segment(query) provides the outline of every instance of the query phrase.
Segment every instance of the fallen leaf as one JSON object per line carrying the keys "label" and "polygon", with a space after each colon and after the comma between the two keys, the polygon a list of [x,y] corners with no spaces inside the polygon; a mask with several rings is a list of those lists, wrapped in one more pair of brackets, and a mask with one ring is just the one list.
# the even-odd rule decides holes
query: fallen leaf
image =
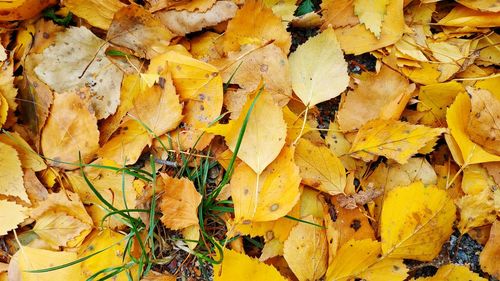
{"label": "fallen leaf", "polygon": [[0,10],[2,11],[2,15],[0,17],[0,21],[13,21],[29,19],[34,17],[46,8],[57,3],[56,0],[43,1],[35,0],[13,0],[15,1],[4,2],[0,4]]}
{"label": "fallen leaf", "polygon": [[65,0],[62,4],[66,7],[73,13],[79,17],[84,19],[93,26],[101,29],[106,30],[110,27],[114,14],[122,8],[126,6],[120,0],[89,0],[91,1],[83,0]]}
{"label": "fallen leaf", "polygon": [[258,174],[245,163],[240,163],[235,169],[230,183],[231,194],[234,204],[235,219],[237,223],[244,223],[275,220],[286,215],[295,205],[299,198],[300,194],[299,188],[300,182],[299,170],[294,161],[294,147],[285,146],[275,160],[260,173]]}
{"label": "fallen leaf", "polygon": [[162,213],[161,222],[167,227],[174,230],[182,229],[199,223],[198,218],[198,205],[200,204],[202,197],[197,191],[193,183],[186,178],[177,179],[161,173],[157,183],[158,188],[163,192],[159,200],[158,205]]}
{"label": "fallen leaf", "polygon": [[421,112],[425,112],[421,120],[422,124],[434,127],[446,127],[446,110],[453,102],[455,98],[459,93],[464,91],[464,87],[459,83],[455,81],[451,81],[451,82],[432,84],[420,87],[419,96],[419,102],[417,105],[417,110]]}
{"label": "fallen leaf", "polygon": [[498,2],[495,0],[459,0],[456,2],[458,2],[464,6],[468,7],[468,8],[477,10],[481,11],[496,12],[500,12],[500,7],[498,6]]}
{"label": "fallen leaf", "polygon": [[231,51],[238,51],[242,45],[249,44],[262,45],[272,40],[275,45],[281,48],[284,54],[288,54],[291,44],[291,37],[281,22],[281,18],[275,15],[271,9],[265,6],[263,2],[259,0],[250,0],[245,2],[242,8],[237,11],[233,19],[229,21],[226,31],[223,38],[222,46],[223,50],[227,53]]}
{"label": "fallen leaf", "polygon": [[457,206],[460,210],[460,219],[458,227],[461,233],[468,233],[471,229],[485,225],[491,224],[495,221],[497,216],[494,204],[493,192],[488,188],[478,194],[472,195],[466,195],[459,199],[456,203]]}
{"label": "fallen leaf", "polygon": [[383,194],[382,190],[378,189],[368,186],[366,190],[361,190],[354,194],[346,196],[340,194],[338,198],[339,205],[343,208],[350,209],[354,209],[358,207],[358,206],[362,206],[372,201],[376,198]]}
{"label": "fallen leaf", "polygon": [[214,264],[214,281],[231,281],[235,280],[246,281],[257,280],[280,281],[284,281],[286,280],[274,267],[261,262],[246,255],[224,248],[223,249],[223,254],[224,258],[221,264]]}
{"label": "fallen leaf", "polygon": [[419,150],[427,145],[435,143],[437,139],[445,130],[440,128],[431,128],[421,125],[414,125],[404,122],[393,120],[385,120],[377,119],[369,122],[362,126],[358,132],[350,150],[351,156],[365,160],[363,161],[371,160],[374,155],[381,155],[395,160],[401,164],[405,164],[412,155],[416,154]]}
{"label": "fallen leaf", "polygon": [[[114,65],[105,55],[105,51],[108,44],[103,40],[96,36],[88,29],[83,27],[72,27],[57,35],[54,43],[43,51],[41,54],[34,56],[36,63],[34,71],[39,78],[57,92],[60,93],[76,90],[89,86],[89,89],[92,94],[92,106],[96,113],[97,119],[102,119],[107,117],[115,112],[118,106],[120,99],[120,87],[123,75],[119,68]],[[98,6],[100,2],[91,4],[92,1],[84,1],[83,2]],[[95,12],[95,6],[91,9]]]}
{"label": "fallen leaf", "polygon": [[321,146],[317,146],[305,139],[300,139],[297,145],[295,153],[295,163],[300,167],[300,174],[302,178],[302,182],[307,185],[332,195],[343,193],[346,185],[346,176],[345,169],[341,162],[327,147]]}
{"label": "fallen leaf", "polygon": [[442,280],[453,281],[467,280],[472,281],[486,281],[487,279],[481,277],[476,273],[472,272],[467,266],[464,265],[449,264],[441,266],[433,277],[422,277],[415,279],[411,279],[417,281],[438,281]]}
{"label": "fallen leaf", "polygon": [[368,239],[362,240],[350,240],[340,248],[333,262],[328,266],[328,270],[326,276],[326,281],[346,281],[358,278],[371,281],[397,280],[401,281],[406,279],[408,271],[402,259],[387,258],[386,256],[380,257],[382,253],[380,242]]}
{"label": "fallen leaf", "polygon": [[202,30],[203,28],[210,27],[234,17],[238,8],[236,4],[231,1],[218,1],[205,12],[181,10],[183,11],[169,10],[157,11],[154,15],[158,17],[161,22],[171,31],[176,34],[183,36],[189,33]]}
{"label": "fallen leaf", "polygon": [[479,145],[473,142],[467,134],[466,130],[469,119],[469,114],[471,111],[471,103],[470,99],[466,93],[459,93],[454,102],[447,111],[446,118],[452,136],[447,137],[446,141],[452,153],[454,160],[461,165],[467,165],[480,163],[500,161],[500,156],[494,155],[486,151]]}
{"label": "fallen leaf", "polygon": [[497,13],[493,12],[485,12],[473,10],[463,6],[457,5],[443,18],[437,22],[438,25],[449,26],[456,26],[479,27],[494,27],[500,25],[500,20]]}
{"label": "fallen leaf", "polygon": [[70,170],[78,168],[80,159],[84,163],[88,163],[93,157],[98,148],[99,136],[99,132],[97,126],[97,120],[93,112],[89,111],[88,92],[77,92],[69,92],[55,95],[54,102],[52,106],[51,113],[42,132],[41,141],[41,146],[44,156],[50,160],[48,164]]}
{"label": "fallen leaf", "polygon": [[245,131],[238,152],[238,157],[258,174],[262,173],[267,166],[277,157],[285,143],[286,131],[286,124],[283,118],[283,113],[280,107],[275,104],[270,94],[262,90],[260,85],[254,93],[255,97],[247,101],[238,119],[232,120],[227,124],[218,124],[207,129],[205,131],[224,136],[228,147],[234,152],[237,144],[241,128],[255,99],[257,99],[249,116]]}
{"label": "fallen leaf", "polygon": [[435,258],[439,254],[442,244],[448,239],[452,232],[452,228],[455,217],[455,206],[444,190],[437,189],[434,185],[426,187],[420,182],[416,182],[407,186],[396,188],[389,192],[384,200],[381,217],[380,233],[382,242],[382,251],[384,255],[393,258],[402,258],[413,259],[423,261],[429,261]]}
{"label": "fallen leaf", "polygon": [[17,151],[12,147],[0,141],[0,195],[17,197],[18,198],[25,202],[30,202],[23,183],[23,173]]}
{"label": "fallen leaf", "polygon": [[480,259],[479,260],[482,270],[492,275],[496,278],[500,278],[500,269],[498,266],[498,261],[500,258],[500,221],[496,220],[493,224],[491,228],[489,239],[480,255]]}
{"label": "fallen leaf", "polygon": [[0,213],[2,214],[0,217],[0,236],[6,235],[9,231],[14,229],[27,218],[27,208],[24,207],[14,202],[9,201],[1,199],[0,202]]}
{"label": "fallen leaf", "polygon": [[354,0],[354,13],[358,16],[360,23],[363,23],[367,29],[371,31],[375,35],[377,39],[380,39],[382,25],[385,15],[387,11],[387,6],[390,1],[388,0],[369,1],[365,0]]}
{"label": "fallen leaf", "polygon": [[0,134],[0,142],[1,142],[10,146],[16,150],[20,161],[21,161],[22,168],[27,169],[31,169],[36,172],[46,169],[47,167],[44,161],[17,132],[6,134]]}
{"label": "fallen leaf", "polygon": [[[327,246],[325,230],[321,227],[305,223],[299,223],[292,229],[288,238],[284,244],[284,257],[288,264],[299,281],[312,280],[317,280],[325,274],[327,267],[328,250]],[[322,224],[321,220],[309,216],[301,219],[305,220],[303,221],[313,222],[318,225]]]}
{"label": "fallen leaf", "polygon": [[297,50],[290,55],[290,65],[291,71],[292,87],[295,93],[307,107],[311,107],[319,103],[336,97],[348,87],[349,79],[347,71],[347,64],[344,59],[342,51],[332,28],[328,28],[318,35],[310,39],[305,43],[297,48]]}

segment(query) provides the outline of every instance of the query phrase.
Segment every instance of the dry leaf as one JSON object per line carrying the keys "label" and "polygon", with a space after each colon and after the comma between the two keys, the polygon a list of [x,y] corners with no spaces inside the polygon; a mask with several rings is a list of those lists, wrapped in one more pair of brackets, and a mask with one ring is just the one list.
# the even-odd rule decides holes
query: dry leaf
{"label": "dry leaf", "polygon": [[437,139],[445,130],[440,128],[431,128],[421,125],[414,125],[404,122],[392,120],[385,120],[377,119],[367,123],[360,128],[352,145],[350,152],[353,157],[360,158],[366,161],[371,160],[374,155],[381,155],[395,160],[401,164],[405,164],[411,156],[417,153],[421,149],[427,145],[431,145],[435,143]]}
{"label": "dry leaf", "polygon": [[0,21],[4,22],[7,21],[11,21],[29,19],[34,17],[44,9],[57,3],[59,1],[53,0],[46,1],[32,0],[14,0],[12,1],[4,2],[0,3],[0,10],[2,11],[2,15],[0,17]]}
{"label": "dry leaf", "polygon": [[460,210],[460,220],[458,227],[461,233],[468,233],[471,229],[493,223],[496,220],[497,216],[494,204],[493,192],[488,187],[476,195],[466,195],[459,199],[456,203],[457,206]]}
{"label": "dry leaf", "polygon": [[290,55],[290,65],[291,71],[292,87],[295,93],[307,107],[311,107],[319,103],[336,97],[348,87],[349,79],[347,71],[347,64],[344,59],[342,51],[332,28],[328,28],[320,34],[311,38],[305,43],[297,48],[297,50]]}
{"label": "dry leaf", "polygon": [[6,235],[10,230],[17,228],[17,225],[24,221],[27,217],[27,208],[24,207],[14,202],[7,201],[2,199],[0,202],[0,213],[2,214],[0,217],[0,236]]}
{"label": "dry leaf", "polygon": [[481,277],[476,273],[472,272],[467,266],[464,265],[449,264],[441,266],[433,277],[421,277],[417,279],[411,279],[417,281],[442,281],[440,280],[455,281],[465,280],[472,281],[486,281],[487,279]]}
{"label": "dry leaf", "polygon": [[382,243],[382,251],[384,255],[393,258],[401,258],[414,259],[422,261],[429,261],[433,259],[437,256],[441,249],[442,244],[447,240],[452,232],[452,228],[455,217],[455,206],[444,190],[437,189],[434,185],[426,187],[420,182],[416,182],[407,186],[395,188],[387,194],[382,209],[380,230]]}
{"label": "dry leaf", "polygon": [[346,183],[346,176],[345,169],[340,160],[327,148],[323,146],[317,146],[305,139],[302,139],[298,142],[295,154],[295,163],[300,167],[300,174],[302,178],[302,182],[307,185],[332,195],[343,193]]}
{"label": "dry leaf", "polygon": [[157,183],[159,189],[163,192],[159,200],[158,205],[163,215],[160,219],[166,227],[175,230],[181,229],[198,224],[198,205],[200,204],[202,196],[197,191],[193,183],[186,178],[176,179],[160,173],[161,177]]}
{"label": "dry leaf", "polygon": [[84,163],[88,163],[93,157],[98,148],[99,136],[99,132],[97,126],[97,120],[93,112],[89,111],[88,92],[70,92],[56,95],[51,109],[51,113],[42,132],[41,139],[41,146],[43,155],[50,160],[48,164],[70,170],[78,168],[80,159]]}
{"label": "dry leaf", "polygon": [[446,127],[446,110],[453,102],[457,94],[464,91],[463,85],[455,81],[433,84],[420,87],[419,96],[419,102],[417,105],[417,110],[425,113],[420,121],[422,124],[434,127]]}
{"label": "dry leaf", "polygon": [[31,169],[36,172],[46,169],[47,167],[44,161],[16,131],[12,133],[5,134],[0,134],[0,142],[1,142],[10,146],[16,150],[20,161],[21,161],[22,168],[27,169]]}
{"label": "dry leaf", "polygon": [[489,239],[480,255],[480,260],[481,269],[486,272],[492,275],[496,278],[500,278],[500,269],[498,266],[498,262],[500,259],[500,221],[496,220],[493,224],[491,228]]}
{"label": "dry leaf", "polygon": [[497,13],[491,12],[483,12],[470,9],[461,5],[457,5],[443,18],[437,23],[438,25],[451,26],[456,26],[479,27],[495,27],[500,25],[500,19]]}
{"label": "dry leaf", "polygon": [[25,202],[30,202],[27,194],[23,184],[23,172],[21,166],[21,161],[20,161],[16,150],[12,147],[0,141],[0,195],[17,197],[18,198]]}
{"label": "dry leaf", "polygon": [[371,31],[376,37],[378,39],[380,39],[382,25],[385,15],[387,11],[387,5],[391,2],[388,0],[378,0],[374,1],[366,0],[354,0],[354,13],[358,16],[360,23],[363,23],[367,29]]}
{"label": "dry leaf", "polygon": [[[299,281],[313,280],[317,280],[325,274],[327,267],[328,250],[327,246],[325,230],[321,227],[305,223],[299,223],[292,229],[288,238],[284,244],[284,257],[290,267]],[[311,216],[301,218],[305,221],[312,222],[318,225],[322,225],[322,221]]]}
{"label": "dry leaf", "polygon": [[113,17],[115,13],[125,6],[121,1],[117,0],[64,0],[63,4],[73,13],[89,22],[93,26],[106,30],[108,29],[112,22]]}

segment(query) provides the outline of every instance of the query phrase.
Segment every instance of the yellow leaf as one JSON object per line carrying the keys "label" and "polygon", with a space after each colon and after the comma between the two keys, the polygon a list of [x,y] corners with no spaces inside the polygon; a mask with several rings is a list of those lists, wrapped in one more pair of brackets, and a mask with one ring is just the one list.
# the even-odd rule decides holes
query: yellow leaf
{"label": "yellow leaf", "polygon": [[274,267],[261,262],[246,255],[224,248],[223,251],[223,260],[221,264],[214,264],[214,281],[235,281],[233,280],[244,281],[262,280],[271,281],[286,281],[287,279],[280,275],[280,273]]}
{"label": "yellow leaf", "polygon": [[[476,64],[488,66],[496,64],[500,61],[500,48],[497,47],[500,42],[500,34],[493,33],[483,37],[479,40],[475,50],[480,50],[479,56],[476,60]],[[500,78],[497,77],[497,84]],[[495,80],[493,79],[487,79],[490,80]],[[486,79],[482,81],[487,81]],[[492,92],[494,90],[489,90]],[[496,6],[500,7],[500,5]],[[497,0],[492,0],[495,1]]]}
{"label": "yellow leaf", "polygon": [[[500,161],[500,156],[494,155],[486,151],[479,145],[473,142],[467,134],[466,128],[469,121],[469,114],[471,110],[471,103],[470,99],[466,93],[460,93],[456,98],[454,102],[447,111],[446,119],[451,133],[451,138],[446,138],[447,143],[453,155],[454,160],[461,165],[467,165],[480,163]],[[456,146],[450,142],[452,141],[456,142]]]}
{"label": "yellow leaf", "polygon": [[47,167],[44,161],[17,132],[0,134],[0,142],[9,145],[17,151],[19,158],[24,169],[31,169],[36,172],[46,169]]}
{"label": "yellow leaf", "polygon": [[71,266],[65,267],[56,271],[51,271],[43,273],[30,273],[29,270],[35,270],[44,269],[61,265],[77,260],[77,254],[73,252],[69,252],[63,251],[59,252],[33,248],[29,247],[22,247],[14,255],[10,263],[8,272],[9,280],[36,281],[70,280],[80,280],[84,279],[81,274],[79,266]]}
{"label": "yellow leaf", "polygon": [[294,151],[293,147],[285,146],[275,160],[260,174],[255,173],[247,164],[241,163],[236,167],[232,176],[230,187],[235,211],[235,219],[237,223],[247,223],[250,221],[268,221],[275,220],[287,214],[295,205],[299,198],[300,194],[299,188],[300,182],[299,170],[293,161],[294,157]]}
{"label": "yellow leaf", "polygon": [[481,277],[476,273],[472,272],[467,266],[464,265],[449,264],[441,266],[438,270],[434,276],[425,278],[423,277],[416,279],[411,279],[417,281],[440,281],[444,280],[449,281],[460,281],[464,280],[473,281],[486,281],[487,279]]}
{"label": "yellow leaf", "polygon": [[500,259],[500,221],[496,220],[493,224],[491,228],[489,238],[480,255],[480,260],[479,260],[482,270],[492,275],[496,278],[500,278],[500,267],[498,267],[498,262]]}
{"label": "yellow leaf", "polygon": [[291,37],[281,22],[281,18],[275,15],[272,10],[264,5],[262,1],[258,0],[250,0],[245,2],[244,6],[237,12],[234,18],[229,21],[223,40],[223,48],[226,53],[230,51],[238,51],[240,47],[249,41],[258,45],[262,45],[273,39],[275,45],[281,48],[284,54],[288,54],[291,44]]}
{"label": "yellow leaf", "polygon": [[[288,108],[288,105],[283,108],[283,116],[285,121],[287,125],[287,130],[286,143],[290,143],[304,135],[313,130],[307,122],[304,124],[304,118],[297,115]],[[302,128],[303,123],[304,127]]]}
{"label": "yellow leaf", "polygon": [[44,156],[54,161],[49,161],[50,165],[59,167],[70,170],[78,168],[79,159],[84,163],[88,163],[93,157],[98,148],[99,134],[97,126],[97,120],[94,114],[88,110],[89,105],[81,96],[82,93],[69,92],[62,94],[56,94],[55,96],[50,115],[42,132],[41,141],[41,146]]}
{"label": "yellow leaf", "polygon": [[242,125],[255,98],[258,98],[251,112],[243,138],[237,156],[258,174],[259,174],[277,157],[285,143],[286,133],[286,124],[283,117],[283,113],[280,107],[274,103],[272,97],[259,86],[255,93],[261,92],[261,94],[247,101],[238,119],[232,120],[227,124],[218,124],[205,130],[208,132],[224,136],[228,146],[234,153]]}
{"label": "yellow leaf", "polygon": [[457,0],[457,2],[471,9],[482,11],[496,12],[500,12],[500,7],[498,4],[497,0]]}
{"label": "yellow leaf", "polygon": [[452,104],[455,98],[459,93],[464,91],[463,85],[455,81],[450,82],[426,85],[420,87],[419,96],[419,102],[417,105],[417,110],[425,113],[420,121],[422,124],[434,127],[446,127],[446,110],[448,106]]}
{"label": "yellow leaf", "polygon": [[141,6],[134,4],[122,8],[116,12],[108,31],[106,37],[111,43],[131,49],[138,57],[150,59],[164,52],[170,41],[174,35],[155,17],[148,11]]}
{"label": "yellow leaf", "polygon": [[407,186],[394,189],[388,193],[384,201],[382,210],[380,230],[382,243],[382,251],[384,255],[393,258],[405,258],[423,261],[429,261],[435,258],[439,253],[444,242],[448,239],[452,232],[452,228],[455,217],[455,206],[444,190],[440,190],[434,186],[425,187],[421,182],[416,182]]}
{"label": "yellow leaf", "polygon": [[374,1],[366,0],[354,0],[354,10],[355,14],[359,17],[359,21],[365,25],[367,29],[371,31],[375,35],[377,39],[380,39],[382,24],[387,10],[387,6],[390,1],[388,0],[378,0]]}
{"label": "yellow leaf", "polygon": [[106,30],[108,29],[112,22],[113,17],[116,12],[126,5],[118,0],[65,0],[63,5],[68,8],[71,12],[79,17],[84,19],[92,25],[101,29]]}
{"label": "yellow leaf", "polygon": [[[289,236],[284,245],[284,257],[293,272],[299,281],[313,280],[317,280],[325,274],[327,267],[328,250],[325,231],[323,228],[313,225],[305,223],[298,223],[291,231]],[[313,218],[315,217],[310,215],[302,219],[309,222],[312,222],[318,225],[322,225],[322,220]]]}
{"label": "yellow leaf", "polygon": [[328,267],[326,278],[327,281],[344,281],[353,280],[357,278],[363,279],[369,281],[383,281],[387,280],[396,281],[403,281],[407,276],[407,269],[402,259],[395,259],[379,256],[382,254],[380,242],[368,239],[362,240],[350,240],[340,248],[334,260]]}
{"label": "yellow leaf", "polygon": [[410,84],[406,78],[397,72],[386,66],[382,66],[379,72],[375,75],[368,72],[364,73],[358,77],[359,81],[354,89],[346,94],[339,106],[338,117],[338,122],[341,129],[345,131],[351,131],[359,128],[367,122],[376,118],[391,119],[398,119],[403,111],[414,90],[414,86]]}
{"label": "yellow leaf", "polygon": [[25,218],[27,218],[27,209],[19,204],[5,200],[0,200],[0,213],[3,215],[0,215],[0,236],[6,235],[8,231],[16,228],[18,224],[24,221]]}
{"label": "yellow leaf", "polygon": [[7,101],[4,96],[0,94],[0,128],[4,125],[7,119],[9,107]]}
{"label": "yellow leaf", "polygon": [[24,187],[23,176],[23,172],[21,166],[21,161],[19,160],[17,151],[12,147],[0,141],[0,195],[7,196],[13,196],[17,197],[25,202],[30,202],[28,196]]}
{"label": "yellow leaf", "polygon": [[413,125],[409,123],[393,120],[385,120],[377,119],[367,123],[359,130],[353,143],[350,152],[353,157],[360,158],[367,161],[371,160],[374,155],[381,155],[395,160],[401,164],[405,164],[411,156],[417,153],[423,147],[430,143],[435,143],[440,134],[446,129],[436,128],[431,128],[421,125]]}
{"label": "yellow leaf", "polygon": [[297,145],[295,155],[295,161],[300,169],[300,174],[302,178],[302,182],[307,185],[332,195],[343,193],[346,183],[346,176],[345,169],[340,160],[325,146],[317,146],[305,139],[300,139]]}
{"label": "yellow leaf", "polygon": [[461,233],[466,233],[474,228],[493,223],[496,220],[497,216],[495,208],[494,203],[493,193],[489,187],[489,186],[479,193],[474,195],[466,195],[459,199],[456,203],[457,206],[460,210],[460,219],[458,227]]}
{"label": "yellow leaf", "polygon": [[198,205],[200,204],[202,197],[197,191],[192,181],[186,178],[177,179],[161,173],[157,183],[158,188],[163,191],[158,203],[158,205],[163,215],[162,215],[161,220],[166,227],[175,230],[181,229],[198,224]]}
{"label": "yellow leaf", "polygon": [[[125,253],[127,241],[125,235],[115,232],[109,229],[105,229],[99,232],[94,232],[78,250],[78,258],[86,257],[94,254],[99,251],[104,250],[103,252],[97,254],[82,262],[81,263],[81,272],[84,276],[84,280],[92,276],[99,271],[113,267],[119,267],[127,264],[130,260],[130,256]],[[126,271],[122,271],[112,279],[116,281],[129,281]],[[107,275],[107,273],[101,273],[95,278],[99,279]],[[136,272],[135,266],[129,269],[132,272]]]}
{"label": "yellow leaf", "polygon": [[[496,184],[492,178],[488,174],[487,170],[478,164],[472,164],[474,165],[469,165],[463,168],[463,176],[461,184],[461,188],[465,194],[471,195],[475,195],[480,193],[485,190],[488,189]],[[494,162],[490,164],[495,164]]]}
{"label": "yellow leaf", "polygon": [[[36,63],[34,71],[39,78],[59,94],[69,91],[79,90],[83,88],[89,88],[92,107],[94,109],[97,119],[102,119],[107,117],[115,112],[118,106],[120,99],[120,87],[123,76],[122,71],[107,58],[105,52],[108,45],[106,42],[95,35],[88,29],[83,27],[72,27],[62,32],[57,33],[54,44],[48,47],[40,54],[33,56]],[[83,3],[89,3],[98,7],[101,1],[94,2],[95,1],[83,1]],[[95,14],[96,9],[94,6],[89,14]],[[66,4],[70,1],[65,1]]]}
{"label": "yellow leaf", "polygon": [[307,107],[311,107],[321,102],[337,97],[348,85],[350,79],[347,72],[347,64],[344,59],[342,51],[332,28],[328,28],[320,34],[311,38],[305,43],[299,46],[296,51],[290,55],[290,65],[291,71],[292,87],[295,93]]}
{"label": "yellow leaf", "polygon": [[0,21],[6,22],[7,21],[22,20],[29,19],[34,17],[43,10],[48,7],[57,4],[56,0],[45,1],[31,0],[13,0],[15,1],[0,2],[0,10],[2,11],[2,15],[0,17]]}
{"label": "yellow leaf", "polygon": [[456,5],[448,14],[437,23],[438,25],[449,26],[456,26],[463,27],[461,26],[474,27],[495,27],[500,25],[500,17],[498,17],[498,13],[490,12],[483,12],[470,9],[466,7],[460,5]]}

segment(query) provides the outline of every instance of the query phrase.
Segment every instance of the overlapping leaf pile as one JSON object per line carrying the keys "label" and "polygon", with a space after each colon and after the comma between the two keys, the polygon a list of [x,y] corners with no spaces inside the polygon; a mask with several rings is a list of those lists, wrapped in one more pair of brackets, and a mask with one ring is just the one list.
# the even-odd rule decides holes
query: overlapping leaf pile
{"label": "overlapping leaf pile", "polygon": [[[51,1],[17,0],[0,3],[1,39],[0,118],[0,280],[22,280],[172,280],[187,273],[185,263],[196,268],[183,278],[223,280],[483,280],[500,277],[500,75],[500,36],[493,30],[500,25],[500,4],[494,0],[427,1],[423,0],[324,0],[314,12],[315,1],[146,0],[142,5],[116,0],[77,0]],[[480,255],[480,273],[441,256],[454,229],[485,246]],[[318,32],[291,52],[292,37],[300,28]],[[352,57],[370,52],[375,67],[355,63]],[[438,269],[433,277],[419,277],[416,269],[430,264]],[[330,119],[323,116],[331,113],[318,110],[325,101],[337,109]],[[211,276],[200,273],[208,260],[215,264]]]}

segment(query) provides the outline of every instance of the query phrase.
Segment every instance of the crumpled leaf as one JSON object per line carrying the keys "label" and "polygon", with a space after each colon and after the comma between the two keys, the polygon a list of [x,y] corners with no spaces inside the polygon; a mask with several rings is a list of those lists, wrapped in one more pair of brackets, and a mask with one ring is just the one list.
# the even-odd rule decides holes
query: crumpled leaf
{"label": "crumpled leaf", "polygon": [[276,46],[281,48],[284,53],[288,55],[291,44],[291,37],[281,22],[281,18],[275,15],[270,8],[266,7],[262,1],[258,0],[247,0],[241,9],[237,11],[235,17],[229,21],[222,43],[222,47],[225,52],[234,51],[238,51],[242,45],[249,44],[262,45],[272,40]]}
{"label": "crumpled leaf", "polygon": [[344,91],[348,85],[350,79],[347,72],[347,65],[334,32],[332,28],[328,28],[320,34],[311,38],[305,43],[299,46],[296,51],[290,55],[290,65],[291,71],[292,87],[295,93],[307,107],[311,107],[321,102],[334,98]]}
{"label": "crumpled leaf", "polygon": [[[284,257],[290,267],[299,281],[313,280],[317,280],[325,274],[327,267],[328,250],[325,230],[317,226],[305,223],[299,223],[292,229],[288,238],[284,244]],[[301,218],[306,221],[321,225],[322,221],[311,216]]]}
{"label": "crumpled leaf", "polygon": [[23,173],[17,151],[12,147],[0,141],[0,195],[17,197],[25,202],[30,202],[23,183]]}
{"label": "crumpled leaf", "polygon": [[258,261],[244,254],[233,251],[223,247],[223,254],[224,258],[221,264],[214,264],[214,281],[232,281],[236,280],[245,281],[259,280],[278,281],[283,281],[287,280],[274,267]]}
{"label": "crumpled leaf", "polygon": [[140,6],[135,4],[130,5],[122,8],[115,13],[113,20],[110,26],[106,37],[111,43],[125,47],[132,50],[135,55],[149,59],[163,53],[171,40],[173,35],[159,20],[146,10]]}
{"label": "crumpled leaf", "polygon": [[447,111],[446,118],[452,136],[446,137],[446,141],[452,153],[454,159],[459,165],[466,164],[468,165],[480,163],[500,161],[500,156],[492,154],[486,151],[479,145],[473,142],[468,135],[466,131],[469,120],[469,114],[471,111],[471,103],[470,99],[466,93],[459,93],[454,102]]}
{"label": "crumpled leaf", "polygon": [[[286,131],[286,124],[283,118],[283,113],[280,107],[275,104],[270,94],[262,90],[260,85],[255,92],[256,96],[252,99],[248,100],[237,120],[232,120],[227,124],[218,124],[207,129],[205,131],[224,136],[228,146],[234,153],[242,125],[255,98],[258,98],[249,117],[245,132],[237,156],[258,174],[262,173],[267,166],[277,157],[285,143]],[[262,94],[258,95],[259,91]]]}
{"label": "crumpled leaf", "polygon": [[380,257],[382,253],[380,242],[368,239],[362,240],[351,240],[339,249],[335,258],[332,263],[328,266],[328,270],[326,276],[326,281],[344,281],[353,280],[357,278],[363,279],[368,281],[403,280],[407,277],[407,269],[402,259],[395,259],[384,256]]}
{"label": "crumpled leaf", "polygon": [[359,17],[359,21],[365,25],[367,29],[371,31],[375,35],[377,39],[380,39],[381,30],[385,14],[387,10],[387,6],[390,1],[388,0],[378,0],[374,1],[368,0],[354,0],[354,13]]}
{"label": "crumpled leaf", "polygon": [[159,19],[169,30],[178,35],[184,36],[184,35],[192,32],[199,31],[207,27],[213,26],[221,22],[225,21],[234,17],[238,8],[234,2],[230,1],[217,1],[212,7],[205,12],[181,10],[183,11],[169,10],[157,11],[155,14]]}
{"label": "crumpled leaf", "polygon": [[236,223],[244,223],[275,220],[285,215],[292,210],[299,198],[300,194],[299,188],[300,182],[299,170],[294,161],[294,147],[285,146],[275,160],[260,173],[258,174],[254,171],[246,163],[241,163],[235,168],[230,185],[231,193],[234,204],[235,216]]}
{"label": "crumpled leaf", "polygon": [[76,261],[78,256],[75,252],[63,251],[51,251],[43,249],[38,249],[25,246],[17,251],[12,258],[8,270],[9,280],[21,281],[42,281],[65,280],[81,280],[82,278],[79,266],[70,266],[62,268],[56,271],[51,271],[43,273],[32,273],[27,271],[34,270],[44,269],[57,266]]}
{"label": "crumpled leaf", "polygon": [[382,242],[382,251],[384,255],[393,258],[402,258],[413,259],[423,261],[429,261],[435,258],[439,254],[442,244],[448,239],[452,232],[452,228],[455,217],[455,206],[444,190],[440,190],[434,186],[429,186],[425,187],[421,182],[416,182],[407,186],[395,188],[386,195],[384,202],[381,217],[380,233]]}
{"label": "crumpled leaf", "polygon": [[338,116],[338,122],[341,129],[345,131],[351,131],[359,128],[367,122],[376,118],[391,119],[398,119],[403,111],[414,90],[414,85],[410,84],[407,79],[397,72],[386,66],[382,66],[380,70],[376,75],[369,73],[363,73],[359,78],[358,84],[353,90],[348,92],[343,99],[339,107]]}
{"label": "crumpled leaf", "polygon": [[496,220],[492,225],[488,241],[484,247],[482,252],[481,252],[479,261],[482,270],[492,275],[496,278],[500,278],[500,269],[498,266],[498,262],[500,259],[500,221]]}
{"label": "crumpled leaf", "polygon": [[69,9],[73,13],[79,17],[84,19],[88,22],[93,26],[106,30],[108,29],[112,22],[113,17],[116,12],[127,5],[118,0],[64,0],[63,5]]}
{"label": "crumpled leaf", "polygon": [[369,122],[362,126],[358,132],[350,150],[351,156],[368,161],[372,159],[374,155],[381,155],[395,160],[401,164],[405,164],[411,156],[417,153],[421,149],[427,145],[435,143],[437,139],[445,130],[441,128],[431,128],[421,125],[414,125],[404,122],[393,120],[385,120],[377,119]]}
{"label": "crumpled leaf", "polygon": [[[115,112],[120,100],[120,87],[123,75],[121,70],[117,67],[107,58],[105,54],[107,43],[93,34],[90,30],[82,26],[83,27],[72,27],[62,32],[57,34],[55,41],[52,45],[45,49],[42,54],[35,55],[34,58],[37,62],[34,70],[38,77],[58,93],[74,90],[78,90],[88,86],[92,94],[92,106],[96,113],[97,119],[102,119],[107,117]],[[93,1],[82,1],[86,3],[90,3]],[[91,8],[94,12],[95,7]]]}
{"label": "crumpled leaf", "polygon": [[332,195],[343,193],[346,185],[346,176],[345,169],[340,160],[325,146],[317,146],[305,139],[300,139],[297,145],[295,155],[295,163],[299,166],[302,179],[302,183]]}
{"label": "crumpled leaf", "polygon": [[417,281],[442,281],[440,280],[455,281],[465,280],[474,281],[486,281],[487,279],[481,277],[476,273],[472,272],[467,266],[463,265],[452,264],[448,264],[440,267],[434,276],[430,277],[422,277],[415,279],[411,279]]}
{"label": "crumpled leaf", "polygon": [[174,230],[182,229],[190,226],[198,224],[198,205],[200,204],[202,197],[197,191],[192,181],[186,178],[177,179],[161,173],[156,186],[163,192],[159,200],[158,205],[163,215],[160,219],[165,226]]}
{"label": "crumpled leaf", "polygon": [[93,112],[89,111],[88,92],[69,92],[55,95],[54,102],[52,106],[51,113],[42,132],[41,141],[41,146],[43,154],[46,158],[51,159],[48,164],[70,170],[78,168],[80,157],[83,163],[88,163],[93,157],[98,148],[99,136],[99,132],[97,126],[97,120]]}
{"label": "crumpled leaf", "polygon": [[500,155],[500,99],[496,97],[490,91],[481,89],[475,90],[471,88],[467,88],[471,96],[471,111],[467,126],[467,132],[472,141],[482,146],[484,149],[492,154]]}
{"label": "crumpled leaf", "polygon": [[27,217],[27,208],[14,202],[9,201],[1,199],[0,202],[0,213],[4,215],[0,215],[0,236],[6,235],[9,231],[16,228],[18,224],[24,221]]}

